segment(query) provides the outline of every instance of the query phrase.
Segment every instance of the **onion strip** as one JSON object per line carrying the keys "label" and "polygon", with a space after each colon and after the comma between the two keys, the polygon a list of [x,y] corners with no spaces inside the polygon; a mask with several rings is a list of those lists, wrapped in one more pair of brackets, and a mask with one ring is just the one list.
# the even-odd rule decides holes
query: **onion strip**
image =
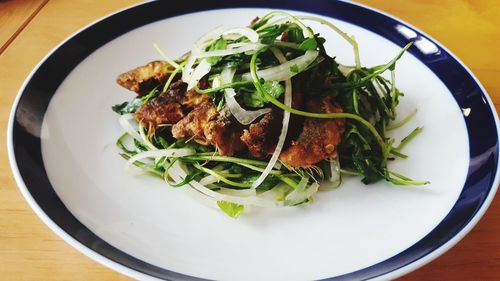
{"label": "onion strip", "polygon": [[[266,178],[272,170],[280,155],[285,141],[288,129],[289,122],[290,116],[290,112],[284,110],[283,116],[282,127],[280,135],[275,149],[273,153],[269,162],[264,170],[257,180],[252,184],[252,188],[257,188]],[[284,102],[287,106],[291,107],[292,101],[292,84],[290,79],[285,80],[285,93]],[[278,60],[283,64],[286,62],[286,58],[280,50],[276,48],[271,48],[271,50]]]}
{"label": "onion strip", "polygon": [[196,86],[201,78],[210,72],[211,66],[212,65],[206,61],[208,60],[203,59],[194,70],[190,78],[188,83],[187,90],[189,90]]}
{"label": "onion strip", "polygon": [[266,45],[258,43],[246,43],[246,44],[239,46],[234,46],[228,45],[227,48],[228,49],[210,51],[206,52],[201,52],[198,57],[199,58],[205,58],[219,56],[226,56],[245,52],[250,51],[255,51],[261,49],[266,46]]}
{"label": "onion strip", "polygon": [[145,151],[137,154],[129,158],[126,163],[126,167],[127,169],[136,161],[146,158],[154,158],[156,159],[162,157],[181,157],[191,155],[196,153],[196,151],[192,149],[184,148],[181,148],[177,149],[171,149],[153,150]]}
{"label": "onion strip", "polygon": [[131,124],[130,124],[129,120],[133,120],[134,119],[134,115],[129,113],[130,114],[124,114],[120,116],[119,121],[120,124],[123,129],[131,136],[135,139],[142,142],[142,138],[136,129],[135,130]]}
{"label": "onion strip", "polygon": [[[305,69],[318,57],[319,52],[314,50],[307,50],[304,55],[298,57],[288,61],[286,61],[277,66],[272,67],[262,70],[258,70],[257,73],[258,77],[263,79],[267,81],[270,80],[279,81],[283,81],[291,78]],[[252,81],[251,71],[242,75],[242,80],[247,81]],[[297,72],[291,71],[292,66],[297,66]]]}
{"label": "onion strip", "polygon": [[[228,107],[232,115],[236,118],[238,122],[244,125],[251,124],[254,120],[267,113],[271,111],[270,107],[253,111],[246,110],[239,105],[235,98],[236,94],[235,90],[232,88],[226,88],[224,92],[224,96]],[[231,83],[235,73],[235,68],[231,68],[225,67],[221,73],[220,77],[216,77],[213,83],[213,87],[218,87],[225,83]]]}
{"label": "onion strip", "polygon": [[[276,207],[282,205],[282,202],[275,202],[257,197],[244,197],[229,195],[221,194],[210,189],[202,185],[194,180],[189,182],[189,185],[194,189],[205,195],[214,199],[219,200],[245,205],[254,205],[264,207]],[[182,167],[178,160],[172,164],[172,166],[169,171],[172,173],[168,174],[176,181],[180,181],[187,176],[186,172]]]}

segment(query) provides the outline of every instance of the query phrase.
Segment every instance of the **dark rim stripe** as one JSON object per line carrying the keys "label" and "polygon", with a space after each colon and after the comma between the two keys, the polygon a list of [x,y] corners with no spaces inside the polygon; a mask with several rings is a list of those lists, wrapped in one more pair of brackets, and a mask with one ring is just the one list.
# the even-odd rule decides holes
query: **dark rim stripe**
{"label": "dark rim stripe", "polygon": [[[192,280],[196,278],[157,267],[137,259],[113,247],[98,237],[76,219],[66,208],[55,193],[47,176],[41,154],[40,129],[48,104],[60,84],[76,65],[99,47],[132,29],[169,17],[200,11],[216,9],[248,7],[257,8],[287,9],[314,13],[339,19],[360,26],[384,37],[400,46],[404,46],[409,41],[394,29],[398,26],[404,26],[416,32],[417,36],[411,40],[426,39],[433,43],[434,41],[410,27],[396,20],[371,10],[347,3],[332,1],[322,1],[278,0],[263,2],[243,0],[235,1],[200,1],[186,0],[173,5],[165,1],[152,2],[120,12],[89,27],[67,41],[42,63],[24,89],[16,109],[13,127],[13,141],[15,158],[22,178],[28,190],[41,208],[55,223],[76,240],[97,253],[111,260],[134,270],[159,278],[180,280],[185,279]],[[496,173],[498,161],[498,141],[495,120],[491,107],[485,100],[485,95],[478,84],[462,65],[437,43],[438,53],[426,55],[413,46],[409,51],[437,75],[444,83],[453,95],[459,107],[472,109],[470,115],[464,117],[469,134],[470,162],[467,178],[462,192],[457,202],[443,221],[425,237],[414,245],[391,258],[366,268],[340,276],[332,277],[331,280],[355,280],[371,278],[391,272],[418,260],[444,245],[467,225],[482,206],[492,187]]]}

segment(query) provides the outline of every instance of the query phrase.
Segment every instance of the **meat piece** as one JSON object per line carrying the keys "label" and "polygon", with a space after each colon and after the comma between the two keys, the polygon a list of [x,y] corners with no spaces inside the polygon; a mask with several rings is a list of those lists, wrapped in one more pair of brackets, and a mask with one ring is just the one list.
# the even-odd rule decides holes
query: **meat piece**
{"label": "meat piece", "polygon": [[171,85],[168,91],[159,95],[148,102],[140,106],[135,113],[136,120],[152,134],[153,134],[160,125],[174,124],[181,120],[185,115],[179,102],[184,97],[187,86],[186,84],[179,80]]}
{"label": "meat piece", "polygon": [[[290,147],[281,153],[280,160],[285,164],[294,168],[300,167],[304,168],[309,167],[328,157],[335,156],[337,145],[341,142],[341,137],[345,129],[343,119],[328,119],[306,118],[302,131],[296,141],[293,141]],[[328,96],[321,99],[313,99],[307,102],[306,107],[308,111],[317,112],[330,113],[338,113],[342,112],[340,106],[333,104],[331,96]]]}
{"label": "meat piece", "polygon": [[244,130],[241,139],[246,145],[249,151],[254,157],[259,158],[265,157],[273,152],[280,134],[281,129],[282,125],[282,115],[277,113],[277,110],[273,109],[272,111],[264,115],[259,121],[254,123],[249,126],[249,128]]}
{"label": "meat piece", "polygon": [[215,147],[221,155],[231,155],[245,148],[243,143],[240,139],[243,130],[230,114],[229,110],[226,108],[218,112],[211,101],[207,101],[199,106],[194,108],[187,116],[171,127],[173,137],[178,139],[193,140],[203,145],[211,145]]}
{"label": "meat piece", "polygon": [[184,114],[181,107],[180,103],[170,102],[164,103],[162,98],[157,98],[143,105],[136,111],[135,116],[136,120],[145,128],[147,128],[149,133],[152,134],[157,130],[157,128],[163,125],[173,124],[176,123],[184,117]]}
{"label": "meat piece", "polygon": [[216,119],[208,123],[204,130],[204,133],[208,142],[215,147],[219,154],[224,155],[232,155],[236,152],[243,150],[245,147],[245,145],[240,138],[242,134],[243,129],[241,125],[235,119],[230,113],[229,109],[226,107],[219,112],[219,114]]}
{"label": "meat piece", "polygon": [[[244,130],[241,140],[243,141],[252,155],[257,158],[262,158],[274,152],[282,127],[283,114],[281,109],[274,108],[271,112],[266,114],[256,122],[252,123],[249,128]],[[293,79],[292,94],[292,107],[296,109],[302,109],[303,89],[305,75],[299,74]],[[297,138],[305,118],[292,114],[289,121],[286,144],[290,144],[291,140]]]}
{"label": "meat piece", "polygon": [[135,92],[140,95],[144,95],[148,93],[157,86],[161,84],[165,83],[169,75],[167,72],[170,66],[166,62],[162,61],[154,61],[142,66],[138,67],[132,70],[122,74],[118,76],[117,83],[125,88]]}
{"label": "meat piece", "polygon": [[140,106],[135,115],[136,120],[151,133],[154,133],[158,127],[162,126],[175,124],[183,118],[188,111],[211,99],[206,95],[197,93],[196,91],[192,90],[186,92],[187,84],[182,82],[180,79],[170,85],[169,90],[152,99],[151,101]]}
{"label": "meat piece", "polygon": [[[200,94],[194,90],[193,89],[188,91],[183,95],[183,97],[180,101],[180,102],[184,108],[189,109],[187,110],[192,109],[206,102],[211,100],[209,96],[205,94]],[[188,85],[184,83],[184,85],[186,85],[187,86]]]}
{"label": "meat piece", "polygon": [[206,145],[210,144],[206,137],[204,132],[205,128],[209,122],[216,119],[219,114],[211,101],[206,101],[194,109],[190,112],[181,120],[172,126],[172,134],[174,138],[180,139],[184,139],[188,140],[192,139],[201,144]]}

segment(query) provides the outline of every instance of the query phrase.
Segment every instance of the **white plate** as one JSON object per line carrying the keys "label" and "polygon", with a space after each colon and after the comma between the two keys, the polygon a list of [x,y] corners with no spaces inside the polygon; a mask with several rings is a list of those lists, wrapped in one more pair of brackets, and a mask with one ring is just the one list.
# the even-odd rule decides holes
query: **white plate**
{"label": "white plate", "polygon": [[[191,8],[184,8],[161,20],[159,13],[121,28],[115,27],[134,15],[139,16],[164,4],[153,2],[124,11],[91,26],[67,41],[46,58],[28,79],[13,110],[9,137],[13,169],[21,189],[37,213],[61,236],[88,255],[125,274],[142,279],[148,277],[183,279],[193,277],[223,280],[303,280],[331,278],[361,279],[382,276],[386,278],[398,276],[430,260],[446,250],[468,231],[484,211],[495,193],[498,148],[489,144],[497,139],[497,118],[484,91],[471,74],[444,49],[415,29],[378,13],[348,3],[322,3],[344,10],[344,14],[321,12],[320,7],[295,4],[296,13],[316,12],[355,36],[360,46],[362,64],[368,66],[382,64],[390,60],[407,40],[416,41],[415,46],[397,64],[397,87],[405,93],[399,107],[400,117],[418,107],[418,115],[393,135],[399,140],[417,126],[424,126],[424,131],[404,150],[411,158],[391,163],[391,168],[414,178],[432,181],[427,187],[396,187],[384,182],[366,186],[357,178],[346,179],[340,189],[318,193],[313,204],[279,209],[253,209],[235,221],[216,209],[209,208],[190,197],[183,188],[170,188],[161,180],[137,173],[126,172],[115,141],[121,133],[116,114],[110,110],[112,105],[131,99],[132,95],[115,83],[117,74],[156,59],[161,59],[150,43],[154,40],[173,58],[182,55],[199,36],[220,25],[233,26],[245,25],[256,16],[266,14],[271,9],[247,8],[217,9],[183,14]],[[342,64],[353,64],[352,52],[347,44],[325,27],[310,23],[311,27],[327,39],[327,49]],[[385,28],[403,39],[393,38],[349,18],[349,13],[362,12],[376,20],[380,17],[392,21]],[[440,61],[446,59],[447,67],[469,79],[474,88],[455,88],[456,77],[443,76]],[[486,141],[471,129],[477,118],[490,126]],[[37,88],[38,78],[51,80],[45,88]],[[90,36],[108,28],[111,32],[96,39]],[[26,162],[26,152],[34,152],[33,165]],[[47,76],[58,67],[62,68],[58,77]],[[476,209],[468,210],[472,193],[475,202]],[[60,66],[60,60],[67,58],[70,66]],[[71,54],[82,43],[84,51]],[[43,105],[35,105],[36,99],[41,99]],[[476,98],[487,101],[477,105]],[[22,140],[27,135],[35,140]],[[36,185],[44,186],[37,192]],[[478,175],[486,174],[480,181]]]}

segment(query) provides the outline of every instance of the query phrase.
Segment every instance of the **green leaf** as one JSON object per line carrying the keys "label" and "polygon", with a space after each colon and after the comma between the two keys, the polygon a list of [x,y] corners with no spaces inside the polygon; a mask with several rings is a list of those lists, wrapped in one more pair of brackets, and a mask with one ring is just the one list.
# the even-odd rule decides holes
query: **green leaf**
{"label": "green leaf", "polygon": [[299,71],[298,65],[296,64],[295,64],[291,66],[290,69],[291,72],[298,73]]}
{"label": "green leaf", "polygon": [[307,38],[299,45],[299,49],[306,51],[309,50],[316,50],[317,46],[317,42],[315,38]]}
{"label": "green leaf", "polygon": [[141,98],[142,102],[145,103],[149,102],[150,100],[154,98],[160,94],[160,91],[158,91],[158,86],[153,89],[146,95],[142,97]]}
{"label": "green leaf", "polygon": [[[227,41],[223,39],[223,37],[222,36],[209,46],[207,47],[207,51],[223,50],[227,48]],[[211,57],[207,58],[207,62],[213,65],[217,64],[218,62],[222,60],[222,57],[220,56],[213,56],[215,57]]]}
{"label": "green leaf", "polygon": [[187,184],[193,180],[200,175],[203,174],[201,171],[196,171],[187,175],[181,182],[174,184],[170,184],[171,187],[181,187]]}
{"label": "green leaf", "polygon": [[303,41],[304,39],[303,30],[299,27],[296,25],[294,24],[286,31],[287,33],[286,41],[291,42],[298,43]]}
{"label": "green leaf", "polygon": [[[243,101],[245,105],[250,107],[257,108],[261,108],[265,106],[268,102],[266,98],[262,96],[260,92],[256,91],[255,92],[248,94],[243,95]],[[284,87],[277,81],[265,81],[263,85],[264,89],[272,96],[275,98],[279,98],[284,91]]]}
{"label": "green leaf", "polygon": [[136,110],[143,104],[148,102],[159,94],[158,87],[156,87],[152,90],[148,93],[148,94],[141,97],[134,98],[132,101],[128,102],[123,102],[123,103],[112,106],[112,110],[117,113],[121,115],[131,113],[135,113]]}
{"label": "green leaf", "polygon": [[135,99],[129,102],[125,102],[121,104],[119,104],[112,106],[112,110],[117,113],[121,115],[130,113],[134,113],[143,103],[142,99],[140,98],[135,98]]}
{"label": "green leaf", "polygon": [[221,210],[225,212],[228,215],[233,218],[237,218],[243,213],[244,209],[244,205],[242,205],[225,201],[221,200],[217,201],[217,204]]}
{"label": "green leaf", "polygon": [[272,25],[265,28],[259,31],[260,42],[264,44],[270,44],[274,43],[274,42],[278,36],[282,34],[287,28],[287,25],[283,24],[279,25]]}

